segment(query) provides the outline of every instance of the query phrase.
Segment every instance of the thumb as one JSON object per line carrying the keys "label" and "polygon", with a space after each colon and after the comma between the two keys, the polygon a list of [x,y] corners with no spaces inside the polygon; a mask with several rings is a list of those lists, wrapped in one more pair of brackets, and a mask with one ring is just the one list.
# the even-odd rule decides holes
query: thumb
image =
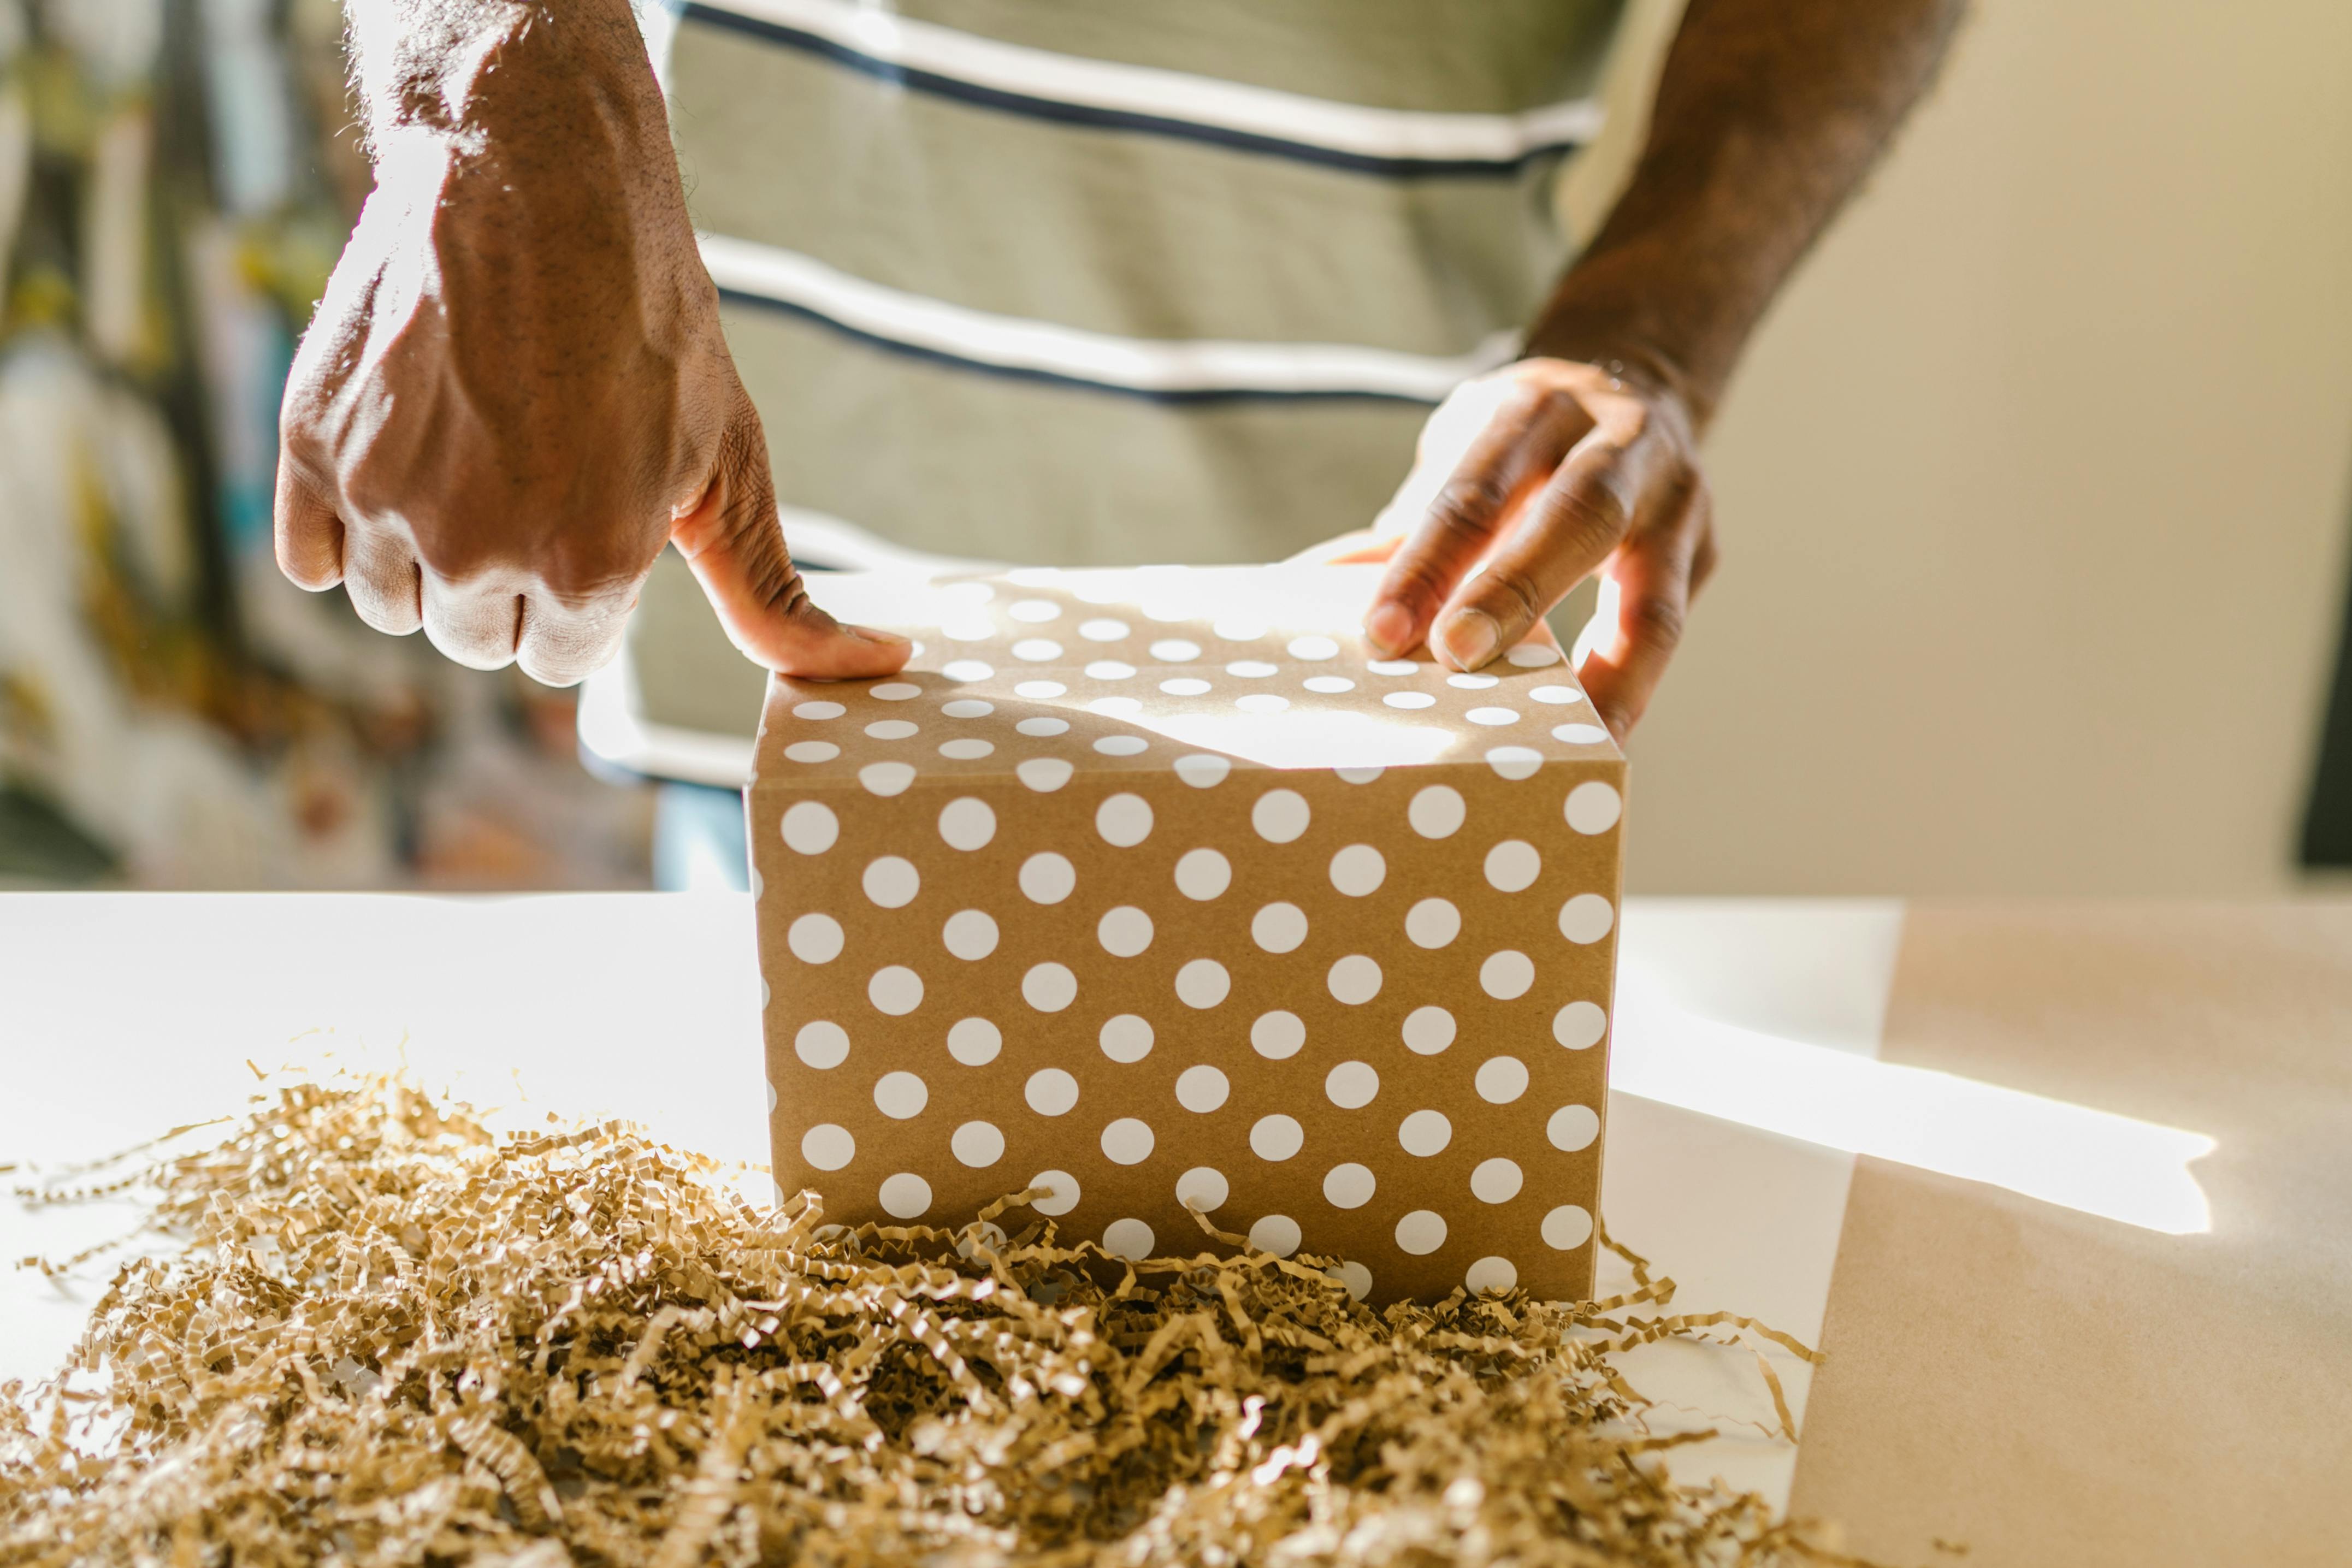
{"label": "thumb", "polygon": [[813,602],[785,546],[764,441],[756,416],[746,402],[722,438],[713,477],[698,500],[674,516],[670,538],[688,563],[734,644],[754,662],[782,674],[819,678],[863,678],[894,674],[905,664],[912,649],[908,640],[888,632],[840,622]]}

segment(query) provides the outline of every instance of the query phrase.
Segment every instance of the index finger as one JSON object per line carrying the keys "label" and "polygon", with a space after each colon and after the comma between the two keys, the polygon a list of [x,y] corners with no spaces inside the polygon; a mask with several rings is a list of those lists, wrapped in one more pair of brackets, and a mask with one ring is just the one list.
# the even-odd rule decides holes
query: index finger
{"label": "index finger", "polygon": [[1431,501],[1424,515],[1395,552],[1363,622],[1368,637],[1385,653],[1399,655],[1422,643],[1456,587],[1487,551],[1499,532],[1591,425],[1590,416],[1567,394],[1531,389],[1500,407],[1473,438]]}

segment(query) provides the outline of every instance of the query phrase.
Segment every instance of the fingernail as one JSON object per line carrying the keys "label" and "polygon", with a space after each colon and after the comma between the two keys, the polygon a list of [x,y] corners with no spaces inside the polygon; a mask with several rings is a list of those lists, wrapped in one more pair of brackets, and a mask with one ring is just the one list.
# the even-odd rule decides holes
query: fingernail
{"label": "fingernail", "polygon": [[1413,627],[1412,616],[1405,607],[1394,601],[1385,601],[1374,606],[1364,621],[1365,634],[1382,652],[1392,655],[1402,653],[1410,646]]}
{"label": "fingernail", "polygon": [[893,648],[909,646],[910,640],[899,634],[884,630],[854,623],[844,622],[841,628],[855,637],[876,644]]}
{"label": "fingernail", "polygon": [[1475,671],[1493,657],[1499,642],[1499,627],[1493,618],[1482,611],[1469,610],[1454,615],[1441,631],[1440,637],[1445,653],[1464,671]]}

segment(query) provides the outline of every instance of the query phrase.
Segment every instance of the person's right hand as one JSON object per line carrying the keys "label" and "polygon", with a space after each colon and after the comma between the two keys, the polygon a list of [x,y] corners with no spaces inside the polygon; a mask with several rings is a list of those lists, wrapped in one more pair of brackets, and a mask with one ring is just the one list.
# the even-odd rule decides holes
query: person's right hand
{"label": "person's right hand", "polygon": [[376,130],[377,183],[297,356],[283,407],[275,524],[278,561],[289,578],[315,591],[342,583],[361,618],[386,633],[425,632],[446,655],[479,669],[510,663],[551,685],[575,683],[612,657],[642,583],[666,541],[679,547],[740,649],[772,670],[818,677],[873,676],[897,671],[909,653],[903,638],[841,624],[812,603],[784,547],[762,429],[720,337],[716,298],[688,221],[658,92],[625,9],[616,26],[529,29],[475,57],[459,124],[402,123]]}

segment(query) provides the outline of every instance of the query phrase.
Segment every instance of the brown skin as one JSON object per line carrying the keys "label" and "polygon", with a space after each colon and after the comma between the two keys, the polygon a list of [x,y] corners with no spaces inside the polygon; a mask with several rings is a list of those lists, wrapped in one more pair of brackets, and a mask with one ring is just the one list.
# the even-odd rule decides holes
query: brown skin
{"label": "brown skin", "polygon": [[898,670],[909,646],[893,634],[842,626],[810,603],[782,540],[763,434],[719,332],[716,292],[698,259],[656,86],[625,0],[354,0],[352,19],[378,180],[299,354],[284,404],[276,517],[278,560],[290,579],[315,591],[342,583],[363,620],[394,635],[423,630],[453,660],[488,669],[513,662],[548,684],[575,683],[611,657],[641,584],[666,542],[686,556],[737,645],[768,667],[814,676],[871,676]]}
{"label": "brown skin", "polygon": [[[541,680],[574,682],[611,656],[639,585],[666,539],[688,556],[739,647],[768,667],[807,675],[877,675],[900,667],[908,646],[889,634],[838,626],[810,604],[782,544],[762,434],[718,330],[715,293],[696,255],[658,94],[623,0],[351,0],[379,181],[300,352],[287,398],[278,513],[278,558],[289,576],[315,590],[342,582],[369,623],[402,634],[420,626],[452,658],[489,668],[516,659]],[[1717,551],[1696,445],[1760,313],[1930,79],[1966,0],[1691,0],[1663,76],[1648,144],[1629,190],[1528,333],[1528,357],[1465,392],[1494,405],[1463,447],[1423,452],[1448,476],[1405,536],[1359,553],[1391,561],[1365,623],[1372,642],[1393,653],[1428,643],[1465,670],[1489,662],[1596,570],[1622,590],[1621,633],[1594,650],[1580,673],[1601,717],[1622,739],[1645,709]]]}
{"label": "brown skin", "polygon": [[1399,542],[1359,552],[1392,561],[1364,622],[1372,642],[1393,653],[1427,643],[1449,664],[1474,670],[1514,644],[1586,577],[1601,570],[1619,585],[1619,636],[1594,648],[1580,673],[1602,721],[1622,740],[1643,715],[1680,637],[1690,601],[1716,562],[1712,505],[1696,451],[1744,344],[1785,277],[1853,190],[1930,79],[1965,7],[1965,0],[1690,0],[1662,78],[1648,142],[1633,180],[1600,235],[1565,276],[1528,337],[1528,358],[1496,373],[1498,407],[1461,453],[1423,454],[1454,465],[1433,503]]}

